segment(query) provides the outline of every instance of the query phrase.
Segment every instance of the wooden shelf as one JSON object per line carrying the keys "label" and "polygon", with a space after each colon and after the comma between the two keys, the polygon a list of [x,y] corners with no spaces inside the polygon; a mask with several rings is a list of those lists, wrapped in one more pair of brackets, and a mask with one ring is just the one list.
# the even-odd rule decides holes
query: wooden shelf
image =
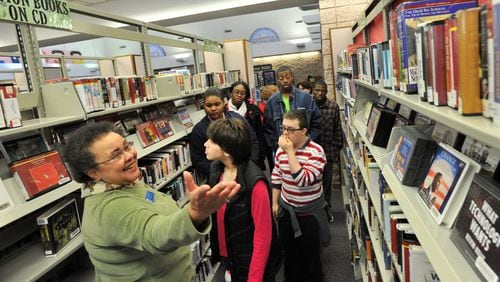
{"label": "wooden shelf", "polygon": [[83,121],[85,117],[77,115],[75,116],[43,118],[23,121],[23,126],[15,128],[7,129],[0,129],[0,138],[9,137],[18,134],[36,130],[44,128],[73,122],[78,121]]}
{"label": "wooden shelf", "polygon": [[[0,228],[25,216],[69,194],[81,188],[81,184],[73,181],[69,183],[55,189],[31,200],[20,204],[18,204],[11,209],[5,211],[0,214]],[[16,185],[14,180],[12,178],[3,181],[11,181],[14,183],[8,183],[11,185]]]}
{"label": "wooden shelf", "polygon": [[466,260],[450,239],[451,230],[442,225],[438,225],[424,206],[418,199],[417,188],[405,186],[400,183],[392,169],[387,164],[382,170],[386,180],[392,191],[396,197],[403,211],[416,234],[430,261],[438,274],[441,281],[480,281],[481,279],[475,273],[472,267]]}
{"label": "wooden shelf", "polygon": [[8,260],[4,263],[0,265],[0,276],[2,281],[35,281],[63,261],[78,249],[83,246],[83,236],[81,233],[71,241],[54,257],[45,257],[42,243],[33,244],[24,250],[23,252]]}

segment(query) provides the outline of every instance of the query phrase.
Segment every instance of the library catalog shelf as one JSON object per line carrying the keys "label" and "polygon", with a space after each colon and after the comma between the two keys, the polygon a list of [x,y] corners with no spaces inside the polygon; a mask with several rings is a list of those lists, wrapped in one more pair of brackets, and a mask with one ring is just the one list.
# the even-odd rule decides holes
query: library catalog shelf
{"label": "library catalog shelf", "polygon": [[417,188],[405,186],[400,183],[392,169],[387,164],[383,169],[383,174],[402,208],[416,234],[428,257],[435,269],[441,281],[481,281],[475,273],[473,269],[466,260],[450,239],[451,230],[443,225],[438,225],[424,206],[418,199]]}
{"label": "library catalog shelf", "polygon": [[[0,214],[0,228],[29,214],[77,190],[81,189],[81,184],[73,181],[67,184],[66,184],[29,201],[21,203],[16,205],[11,209],[5,211]],[[18,187],[13,178],[10,178],[3,181],[12,181],[8,186]],[[11,190],[8,192],[12,194]],[[1,274],[0,277],[3,278]]]}
{"label": "library catalog shelf", "polygon": [[63,261],[82,246],[83,246],[83,237],[81,233],[71,241],[54,257],[45,257],[42,243],[37,243],[30,246],[21,253],[0,265],[0,276],[2,281],[35,281]]}
{"label": "library catalog shelf", "polygon": [[93,112],[89,113],[87,113],[87,119],[96,117],[103,116],[110,114],[121,113],[132,110],[145,107],[152,105],[170,101],[173,101],[181,98],[181,96],[172,96],[168,97],[161,97],[156,99],[143,102],[137,102],[133,104],[130,104],[122,106],[116,108],[112,108],[100,111]]}
{"label": "library catalog shelf", "polygon": [[61,117],[41,118],[37,119],[27,120],[23,120],[23,125],[20,127],[0,130],[0,138],[6,137],[35,130],[48,127],[84,120],[84,117],[80,115],[71,115],[73,116]]}

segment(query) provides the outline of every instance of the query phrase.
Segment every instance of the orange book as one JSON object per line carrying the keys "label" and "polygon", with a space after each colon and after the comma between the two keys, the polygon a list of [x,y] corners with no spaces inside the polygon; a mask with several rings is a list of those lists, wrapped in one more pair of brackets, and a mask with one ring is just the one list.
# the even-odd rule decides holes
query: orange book
{"label": "orange book", "polygon": [[478,115],[482,113],[482,101],[480,96],[479,69],[480,65],[479,50],[479,16],[480,8],[471,8],[473,9],[461,10],[456,13],[458,25],[457,33],[459,50],[459,94],[458,108],[459,112],[464,115]]}

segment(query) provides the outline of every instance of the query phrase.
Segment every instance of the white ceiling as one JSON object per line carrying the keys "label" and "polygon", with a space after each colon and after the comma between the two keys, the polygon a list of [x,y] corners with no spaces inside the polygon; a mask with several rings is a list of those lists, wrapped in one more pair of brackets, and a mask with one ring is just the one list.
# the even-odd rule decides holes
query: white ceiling
{"label": "white ceiling", "polygon": [[[288,47],[280,53],[289,53],[322,49],[320,41],[316,40],[306,43],[306,50],[298,50],[289,40],[312,37],[309,31],[314,30],[313,36],[317,39],[319,25],[306,25],[303,19],[319,18],[318,0],[139,0],[69,0],[73,2],[85,5],[98,10],[147,22],[153,22],[162,26],[219,41],[234,39],[248,39],[251,33],[261,27],[270,27],[278,33],[281,41],[280,49],[284,44],[293,45],[293,49]],[[46,34],[38,34],[38,39],[42,40],[67,35],[72,33],[47,30]],[[56,38],[43,43],[53,45],[65,43]],[[316,4],[316,9],[308,10],[303,8]],[[0,44],[1,47],[8,44]]]}

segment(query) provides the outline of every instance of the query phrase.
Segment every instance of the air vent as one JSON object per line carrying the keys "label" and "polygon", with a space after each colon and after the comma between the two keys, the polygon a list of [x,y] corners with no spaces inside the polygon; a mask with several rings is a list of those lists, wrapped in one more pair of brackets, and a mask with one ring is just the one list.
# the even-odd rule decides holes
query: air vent
{"label": "air vent", "polygon": [[300,43],[296,44],[296,47],[299,49],[305,48],[305,43]]}
{"label": "air vent", "polygon": [[320,33],[321,32],[320,25],[311,25],[313,26],[308,26],[306,27],[309,33],[312,34]]}
{"label": "air vent", "polygon": [[305,24],[310,25],[319,24],[320,22],[320,15],[318,14],[314,14],[312,15],[307,15],[302,17]]}
{"label": "air vent", "polygon": [[318,10],[319,8],[319,3],[315,3],[317,4],[312,4],[300,6],[299,9],[303,11]]}

